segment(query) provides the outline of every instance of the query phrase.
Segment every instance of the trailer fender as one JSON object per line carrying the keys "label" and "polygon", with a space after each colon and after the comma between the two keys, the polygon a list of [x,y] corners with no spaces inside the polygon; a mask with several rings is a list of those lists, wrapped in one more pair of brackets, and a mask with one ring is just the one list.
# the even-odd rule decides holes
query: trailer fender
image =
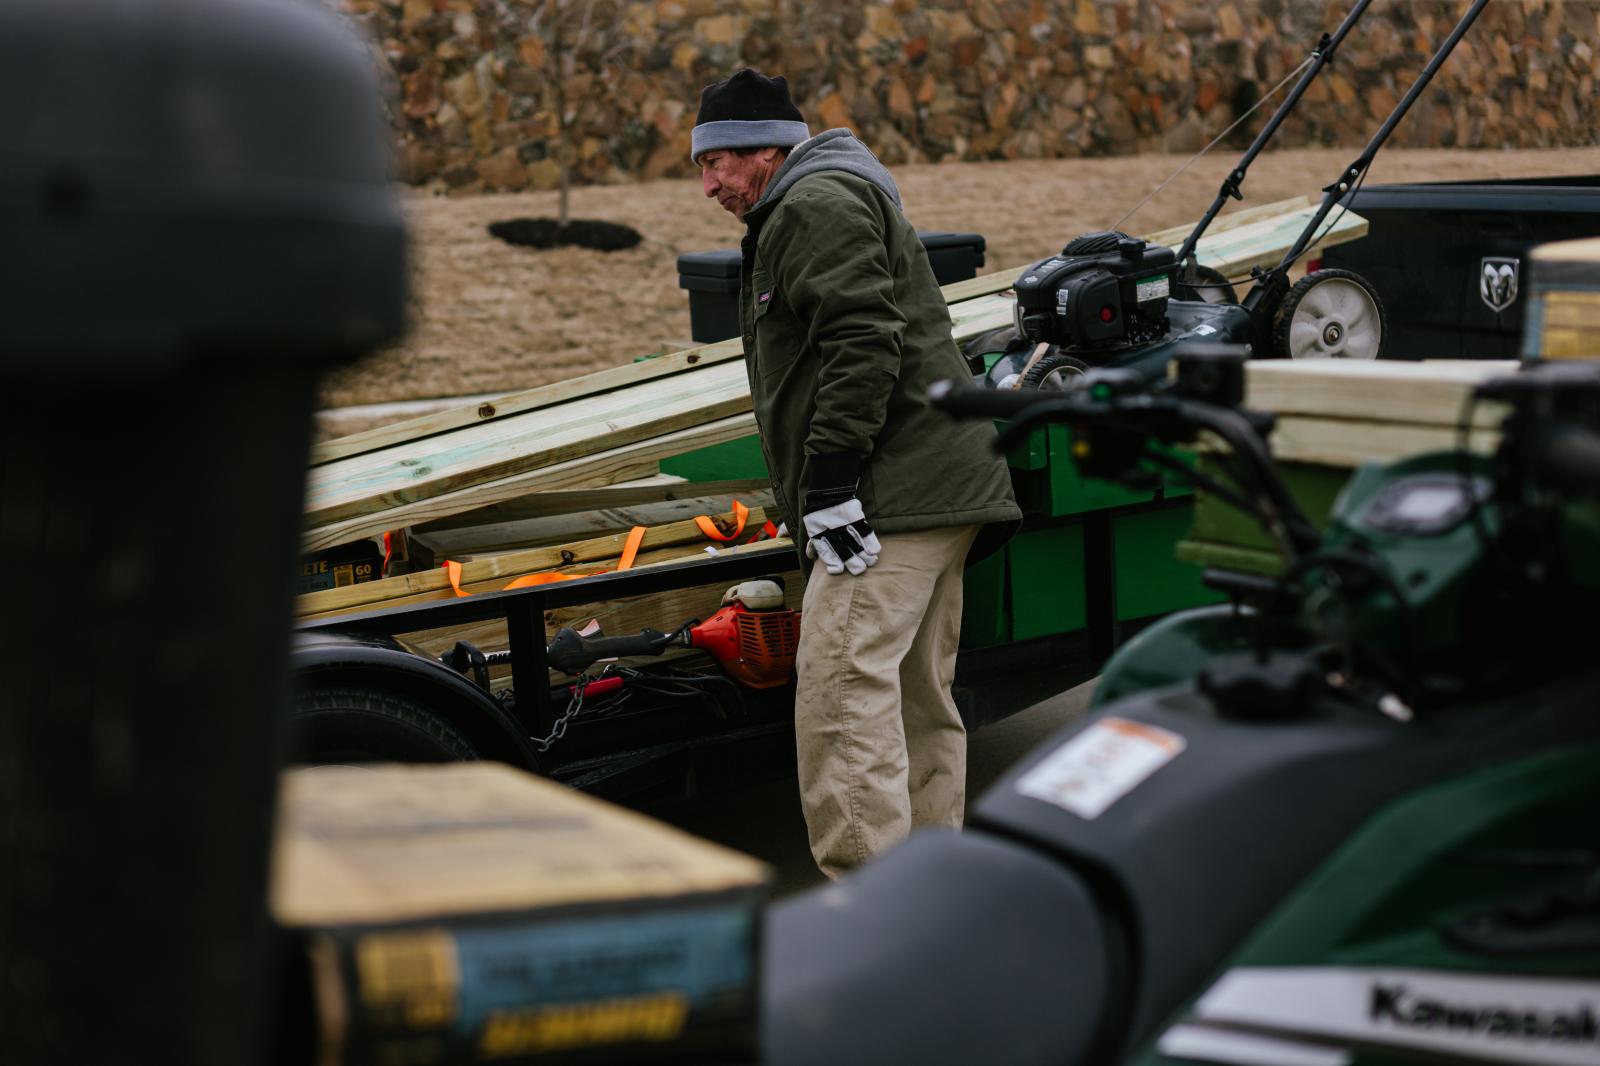
{"label": "trailer fender", "polygon": [[500,702],[465,677],[436,660],[407,649],[391,637],[376,634],[315,632],[295,634],[290,657],[291,674],[296,691],[302,694],[357,686],[377,690],[418,703],[459,732],[482,757],[541,772],[540,759],[524,729]]}

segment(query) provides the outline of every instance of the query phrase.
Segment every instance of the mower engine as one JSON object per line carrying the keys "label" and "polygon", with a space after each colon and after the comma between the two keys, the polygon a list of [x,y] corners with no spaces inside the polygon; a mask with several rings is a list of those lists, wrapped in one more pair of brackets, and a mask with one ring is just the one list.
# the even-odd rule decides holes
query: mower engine
{"label": "mower engine", "polygon": [[1116,231],[1089,233],[1070,242],[1059,255],[1042,260],[1027,268],[1014,284],[1017,301],[1015,316],[1018,333],[1030,342],[1053,344],[1083,352],[1118,349],[1153,343],[1168,331],[1167,307],[1177,266],[1177,252]]}
{"label": "mower engine", "polygon": [[785,684],[793,673],[800,630],[800,612],[786,608],[783,588],[777,581],[763,578],[743,582],[728,589],[716,614],[688,630],[688,645],[705,650],[728,676],[746,687],[758,689],[772,688]]}

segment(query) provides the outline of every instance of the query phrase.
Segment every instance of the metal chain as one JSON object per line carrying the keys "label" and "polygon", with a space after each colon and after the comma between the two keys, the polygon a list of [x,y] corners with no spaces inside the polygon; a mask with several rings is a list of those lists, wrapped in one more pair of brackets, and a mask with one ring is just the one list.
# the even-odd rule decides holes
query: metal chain
{"label": "metal chain", "polygon": [[584,701],[584,691],[588,682],[588,677],[580,677],[574,686],[573,694],[562,714],[554,721],[551,733],[544,738],[533,742],[537,750],[541,753],[545,752],[558,740],[564,736],[570,722],[580,711]]}

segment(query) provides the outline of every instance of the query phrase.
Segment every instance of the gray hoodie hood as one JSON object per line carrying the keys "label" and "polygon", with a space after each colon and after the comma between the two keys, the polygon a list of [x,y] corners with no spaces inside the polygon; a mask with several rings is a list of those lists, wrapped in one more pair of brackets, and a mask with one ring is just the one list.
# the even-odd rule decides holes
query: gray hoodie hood
{"label": "gray hoodie hood", "polygon": [[822,132],[795,146],[755,207],[760,207],[777,201],[800,179],[814,173],[825,171],[844,171],[870,182],[888,195],[898,207],[903,207],[898,189],[891,175],[866,145],[847,128],[836,128]]}

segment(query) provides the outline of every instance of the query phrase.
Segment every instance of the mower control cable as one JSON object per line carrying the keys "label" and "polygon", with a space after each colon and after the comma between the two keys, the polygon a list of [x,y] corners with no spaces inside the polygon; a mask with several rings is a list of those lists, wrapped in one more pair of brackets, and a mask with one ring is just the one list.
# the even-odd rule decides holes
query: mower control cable
{"label": "mower control cable", "polygon": [[[1317,54],[1313,53],[1225,129],[1109,227],[1111,231],[1119,230],[1124,223],[1164,190],[1192,165],[1218,145],[1294,78],[1317,60]],[[1230,173],[1230,181],[1235,175],[1242,184],[1247,161]],[[1212,211],[1203,224],[1207,224],[1216,212]],[[1274,120],[1281,121],[1280,115],[1274,114]],[[1243,199],[1239,194],[1235,193],[1234,198]],[[1270,121],[1269,126],[1276,128]]]}
{"label": "mower control cable", "polygon": [[1312,236],[1331,211],[1334,204],[1352,192],[1369,167],[1378,152],[1487,5],[1490,0],[1474,0],[1470,9],[1466,12],[1371,140],[1361,153],[1324,192],[1324,197],[1315,216],[1279,264],[1268,275],[1286,275],[1293,263],[1311,246]]}
{"label": "mower control cable", "polygon": [[[1332,35],[1324,33],[1312,55],[1284,79],[1285,83],[1301,71],[1306,72],[1261,130],[1234,169],[1224,181],[1214,201],[1190,234],[1178,254],[1178,263],[1189,262],[1199,240],[1229,199],[1242,199],[1241,187],[1250,166],[1286,119],[1323,68],[1331,63],[1337,49],[1373,0],[1360,0]],[[1278,91],[1280,84],[1263,101]]]}

